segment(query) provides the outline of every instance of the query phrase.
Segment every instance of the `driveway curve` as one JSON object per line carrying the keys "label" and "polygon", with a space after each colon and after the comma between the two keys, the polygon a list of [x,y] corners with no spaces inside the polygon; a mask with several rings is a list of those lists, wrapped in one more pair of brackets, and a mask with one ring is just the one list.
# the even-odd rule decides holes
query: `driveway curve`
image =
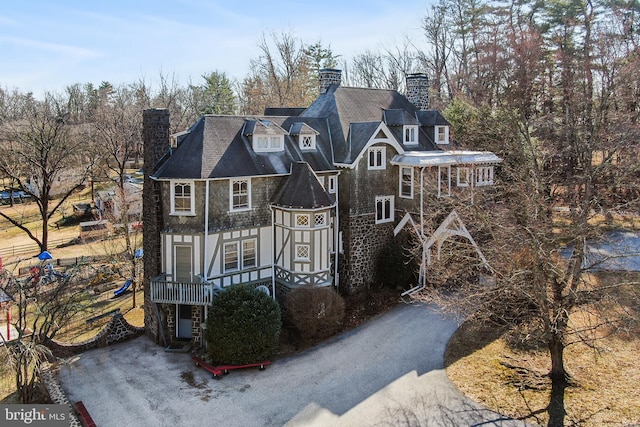
{"label": "driveway curve", "polygon": [[433,307],[421,304],[403,304],[323,344],[291,357],[276,360],[264,371],[251,369],[234,371],[220,380],[215,380],[203,370],[195,367],[187,354],[168,353],[145,337],[109,347],[85,352],[68,360],[59,369],[60,382],[72,402],[81,400],[99,426],[260,426],[410,426],[525,425],[520,422],[508,420],[465,398],[448,379],[443,368],[445,346],[458,325],[455,321],[440,314]]}

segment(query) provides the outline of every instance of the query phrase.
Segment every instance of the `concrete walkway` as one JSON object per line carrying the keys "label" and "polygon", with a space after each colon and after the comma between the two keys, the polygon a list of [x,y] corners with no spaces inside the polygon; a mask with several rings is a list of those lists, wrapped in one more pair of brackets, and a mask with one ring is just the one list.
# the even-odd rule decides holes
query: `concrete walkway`
{"label": "concrete walkway", "polygon": [[278,426],[400,426],[524,425],[518,422],[508,421],[464,398],[448,379],[443,369],[443,355],[446,344],[457,327],[456,323],[423,304],[400,306],[349,332],[298,355],[274,361],[264,372],[254,369],[234,371],[220,380],[215,380],[203,370],[195,367],[187,354],[168,353],[145,337],[111,347],[89,351],[71,359],[60,370],[60,380],[72,403],[81,399],[99,426]]}

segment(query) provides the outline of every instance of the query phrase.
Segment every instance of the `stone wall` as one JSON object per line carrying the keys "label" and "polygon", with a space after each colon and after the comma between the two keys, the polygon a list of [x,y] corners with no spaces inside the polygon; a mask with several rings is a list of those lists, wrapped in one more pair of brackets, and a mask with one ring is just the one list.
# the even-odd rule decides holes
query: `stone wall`
{"label": "stone wall", "polygon": [[46,370],[40,374],[40,378],[46,389],[52,402],[55,404],[59,404],[66,405],[69,409],[69,427],[82,427],[82,424],[76,415],[69,400],[59,382],[57,377],[57,373],[51,370]]}
{"label": "stone wall", "polygon": [[341,274],[340,287],[342,292],[352,294],[377,281],[376,272],[376,266],[381,249],[393,240],[393,234],[394,222],[379,224],[375,224],[375,214],[361,215],[342,218],[342,224],[344,247],[344,254],[340,255],[340,268]]}
{"label": "stone wall", "polygon": [[126,320],[121,313],[117,313],[112,318],[108,324],[95,336],[85,341],[78,343],[61,343],[55,340],[50,341],[47,345],[56,357],[65,357],[88,350],[99,347],[103,347],[137,337],[144,333],[145,328],[132,326]]}
{"label": "stone wall", "polygon": [[158,162],[168,152],[170,145],[170,118],[169,111],[165,109],[149,109],[143,111],[144,173],[143,196],[143,224],[144,276],[143,280],[144,294],[145,328],[148,335],[158,343],[160,339],[160,327],[156,308],[150,298],[150,280],[161,273],[160,247],[160,231],[162,227],[162,195],[157,186],[156,182],[150,178]]}
{"label": "stone wall", "polygon": [[406,96],[409,101],[420,110],[428,110],[430,101],[429,96],[429,84],[428,75],[421,73],[416,73],[412,74],[409,74],[406,79]]}

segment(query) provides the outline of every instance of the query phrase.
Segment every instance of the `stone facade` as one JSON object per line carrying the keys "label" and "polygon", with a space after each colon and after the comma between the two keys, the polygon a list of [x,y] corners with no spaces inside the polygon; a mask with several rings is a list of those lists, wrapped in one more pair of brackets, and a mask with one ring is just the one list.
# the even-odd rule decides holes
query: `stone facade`
{"label": "stone facade", "polygon": [[149,109],[143,111],[144,168],[143,203],[143,224],[144,276],[143,283],[145,300],[144,305],[146,333],[158,343],[160,338],[160,327],[157,308],[151,300],[150,295],[150,279],[159,275],[161,271],[160,247],[160,229],[162,222],[162,200],[161,193],[158,189],[156,182],[150,179],[156,165],[168,151],[170,146],[170,120],[169,111],[165,109]]}
{"label": "stone facade", "polygon": [[203,343],[202,330],[201,325],[203,321],[203,306],[192,306],[192,341],[196,343]]}
{"label": "stone facade", "polygon": [[341,85],[341,70],[334,69],[330,69],[321,69],[319,72],[319,80],[320,92],[321,94],[326,92],[328,87],[333,84]]}
{"label": "stone facade", "polygon": [[393,230],[395,223],[375,224],[375,214],[362,215],[343,218],[342,223],[344,251],[340,258],[341,284],[341,290],[349,295],[361,290],[377,281],[376,272],[376,265],[381,249],[393,240]]}
{"label": "stone facade", "polygon": [[415,73],[407,76],[406,81],[406,96],[408,100],[420,110],[428,110],[430,101],[429,96],[429,84],[428,75],[421,73]]}

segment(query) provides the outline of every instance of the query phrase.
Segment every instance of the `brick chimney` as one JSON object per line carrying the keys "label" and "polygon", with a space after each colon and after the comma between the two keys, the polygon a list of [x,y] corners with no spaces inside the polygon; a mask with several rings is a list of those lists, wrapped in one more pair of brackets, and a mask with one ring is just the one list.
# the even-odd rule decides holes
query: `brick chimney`
{"label": "brick chimney", "polygon": [[159,312],[151,301],[150,290],[150,281],[161,273],[160,242],[160,232],[162,224],[162,204],[160,188],[158,183],[150,178],[161,158],[170,150],[170,115],[168,109],[148,109],[143,111],[144,176],[143,193],[143,237],[144,271],[143,283],[144,293],[145,332],[158,343],[162,340],[160,321],[157,316]]}
{"label": "brick chimney", "polygon": [[420,110],[429,110],[429,83],[428,76],[423,73],[413,73],[406,76],[406,98]]}
{"label": "brick chimney", "polygon": [[330,85],[335,84],[338,86],[341,84],[341,76],[342,72],[338,69],[333,69],[325,68],[320,70],[319,71],[319,81],[320,93],[326,93]]}

